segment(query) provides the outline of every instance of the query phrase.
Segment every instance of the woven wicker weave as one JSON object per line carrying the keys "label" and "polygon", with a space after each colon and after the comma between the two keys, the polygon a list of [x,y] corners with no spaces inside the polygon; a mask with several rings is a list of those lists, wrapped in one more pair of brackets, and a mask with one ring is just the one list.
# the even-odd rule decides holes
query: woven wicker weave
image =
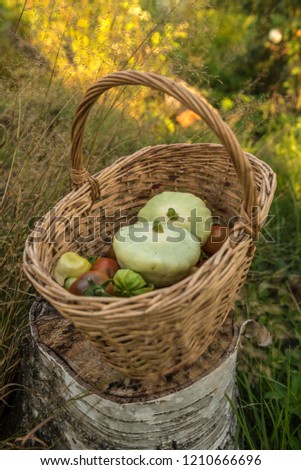
{"label": "woven wicker weave", "polygon": [[[41,295],[88,336],[101,353],[104,360],[121,371],[138,378],[165,374],[192,363],[205,351],[232,308],[237,293],[245,280],[254,253],[258,230],[267,216],[276,186],[275,175],[268,165],[242,150],[234,134],[205,99],[196,96],[182,86],[166,78],[150,73],[124,71],[108,75],[89,88],[78,108],[72,129],[72,180],[75,188],[47,214],[27,239],[24,254],[24,269],[29,279]],[[80,297],[72,295],[57,284],[52,277],[53,270],[60,256],[67,251],[76,251],[85,255],[104,253],[108,250],[107,240],[117,231],[125,216],[134,219],[138,211],[150,197],[165,190],[190,192],[206,200],[214,215],[219,216],[224,223],[236,217],[236,242],[229,237],[218,252],[214,255],[194,274],[171,286],[132,298],[116,298]],[[144,148],[130,156],[118,159],[115,163],[92,177],[83,166],[82,146],[85,123],[91,108],[101,94],[112,87],[122,85],[145,85],[170,95],[199,115],[218,137],[223,145],[209,143],[161,145]]]}

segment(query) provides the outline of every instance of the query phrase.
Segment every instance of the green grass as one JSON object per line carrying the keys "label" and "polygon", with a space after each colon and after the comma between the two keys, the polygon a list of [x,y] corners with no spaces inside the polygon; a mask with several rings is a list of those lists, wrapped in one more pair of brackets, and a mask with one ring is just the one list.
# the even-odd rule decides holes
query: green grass
{"label": "green grass", "polygon": [[[238,421],[238,427],[236,439],[236,445],[244,449],[259,450],[289,450],[300,449],[301,437],[301,406],[300,402],[301,386],[300,375],[296,369],[295,358],[291,356],[291,352],[288,348],[285,352],[285,363],[286,373],[280,373],[277,369],[269,371],[270,375],[262,373],[256,374],[255,365],[260,370],[268,363],[254,363],[252,383],[247,374],[240,371],[238,375],[238,383],[240,394],[239,407],[233,405]],[[267,359],[273,360],[270,352]]]}
{"label": "green grass", "polygon": [[301,377],[300,373],[301,353],[301,313],[300,236],[300,222],[301,210],[300,203],[293,190],[292,179],[287,171],[285,179],[280,169],[274,166],[279,172],[277,195],[269,213],[276,215],[268,229],[275,242],[270,243],[260,240],[248,278],[237,303],[237,313],[242,320],[246,315],[266,325],[272,334],[273,344],[267,349],[258,348],[244,341],[239,355],[238,369],[239,407],[234,407],[237,415],[238,423],[236,442],[241,449],[301,449]]}
{"label": "green grass", "polygon": [[[283,107],[277,114],[270,111],[271,101],[268,96],[249,96],[242,89],[233,99],[233,90],[227,100],[220,100],[221,111],[235,130],[245,148],[269,163],[278,174],[278,189],[270,212],[276,216],[267,227],[275,241],[271,244],[260,240],[247,281],[238,299],[236,312],[239,320],[253,318],[265,324],[273,335],[273,344],[268,350],[257,348],[244,340],[239,356],[238,371],[239,405],[236,409],[238,424],[236,441],[241,449],[301,449],[300,417],[301,387],[300,365],[301,359],[301,285],[300,266],[301,244],[301,180],[300,117],[289,107]],[[5,141],[0,149],[0,197],[1,211],[0,234],[0,300],[1,304],[0,329],[0,423],[9,422],[12,412],[9,406],[14,395],[16,375],[20,361],[20,344],[27,329],[28,311],[35,294],[22,272],[22,255],[31,217],[43,214],[70,190],[69,170],[70,125],[83,90],[79,84],[66,84],[63,77],[56,73],[56,64],[48,63],[25,42],[18,43],[10,42],[5,28],[0,31],[0,122],[5,129]],[[151,143],[205,140],[211,138],[201,122],[186,131],[175,125],[172,133],[170,117],[163,113],[165,104],[162,96],[140,94],[132,90],[121,97],[118,92],[109,93],[93,112],[85,136],[85,161],[90,173],[96,172],[120,156],[128,154]],[[14,436],[6,436],[2,427],[3,446],[13,445],[14,439],[25,430],[15,429]],[[8,24],[14,29],[23,25],[10,13]],[[220,97],[221,83],[216,94],[208,83],[205,94]],[[182,76],[189,77],[192,71],[188,68],[181,70]],[[113,102],[119,103],[118,110],[111,110]],[[180,53],[175,45],[175,55]]]}

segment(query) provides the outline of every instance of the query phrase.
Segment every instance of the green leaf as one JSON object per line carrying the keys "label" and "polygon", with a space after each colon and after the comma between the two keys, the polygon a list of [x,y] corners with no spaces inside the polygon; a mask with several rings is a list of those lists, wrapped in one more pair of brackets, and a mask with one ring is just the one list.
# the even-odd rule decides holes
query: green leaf
{"label": "green leaf", "polygon": [[107,293],[106,290],[105,290],[110,283],[112,281],[108,280],[98,286],[93,280],[89,280],[88,282],[89,284],[89,288],[85,290],[84,295],[85,296],[93,296],[106,297],[110,297],[110,294]]}
{"label": "green leaf", "polygon": [[101,256],[99,255],[93,255],[95,256],[90,256],[86,258],[91,264],[94,264],[97,260],[101,258]]}
{"label": "green leaf", "polygon": [[260,283],[258,287],[258,296],[260,300],[264,300],[270,296],[270,284],[264,281]]}
{"label": "green leaf", "polygon": [[267,398],[271,399],[280,400],[284,399],[288,393],[287,387],[281,383],[273,382],[271,384],[273,388],[270,392],[265,393],[264,397]]}

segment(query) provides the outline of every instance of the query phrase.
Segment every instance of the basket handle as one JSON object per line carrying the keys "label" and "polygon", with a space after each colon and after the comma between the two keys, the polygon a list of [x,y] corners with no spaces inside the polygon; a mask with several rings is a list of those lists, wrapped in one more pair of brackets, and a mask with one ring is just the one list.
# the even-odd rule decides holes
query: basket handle
{"label": "basket handle", "polygon": [[88,181],[91,186],[93,201],[100,196],[98,181],[90,176],[83,164],[82,148],[85,125],[89,112],[93,105],[104,92],[113,87],[125,85],[143,85],[165,93],[175,98],[186,107],[189,108],[201,117],[210,129],[214,132],[226,149],[232,161],[244,192],[244,200],[241,214],[247,219],[248,232],[252,233],[252,238],[256,237],[258,232],[258,218],[257,195],[253,172],[248,158],[242,149],[232,130],[222,119],[216,110],[202,97],[196,96],[184,87],[168,78],[149,72],[140,72],[134,71],[122,71],[109,74],[88,88],[84,97],[79,105],[72,125],[71,138],[72,144],[71,148],[72,168],[71,178],[74,186],[78,187]]}

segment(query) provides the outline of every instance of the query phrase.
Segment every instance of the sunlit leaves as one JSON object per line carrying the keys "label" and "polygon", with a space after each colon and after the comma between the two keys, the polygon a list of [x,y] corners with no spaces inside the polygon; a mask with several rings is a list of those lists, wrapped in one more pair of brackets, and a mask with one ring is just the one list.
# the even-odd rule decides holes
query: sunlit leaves
{"label": "sunlit leaves", "polygon": [[141,7],[139,0],[135,0],[131,2],[118,2],[114,0],[84,1],[65,0],[61,2],[55,2],[48,0],[37,1],[32,0],[30,11],[26,12],[28,20],[32,29],[32,41],[48,59],[56,73],[65,75],[68,70],[68,77],[85,84],[113,71],[131,67],[132,68],[150,70],[161,70],[164,74],[164,67],[167,66],[168,52],[177,45],[176,38],[185,36],[188,23],[176,25],[169,23],[166,17],[156,20],[152,19],[150,12]]}

